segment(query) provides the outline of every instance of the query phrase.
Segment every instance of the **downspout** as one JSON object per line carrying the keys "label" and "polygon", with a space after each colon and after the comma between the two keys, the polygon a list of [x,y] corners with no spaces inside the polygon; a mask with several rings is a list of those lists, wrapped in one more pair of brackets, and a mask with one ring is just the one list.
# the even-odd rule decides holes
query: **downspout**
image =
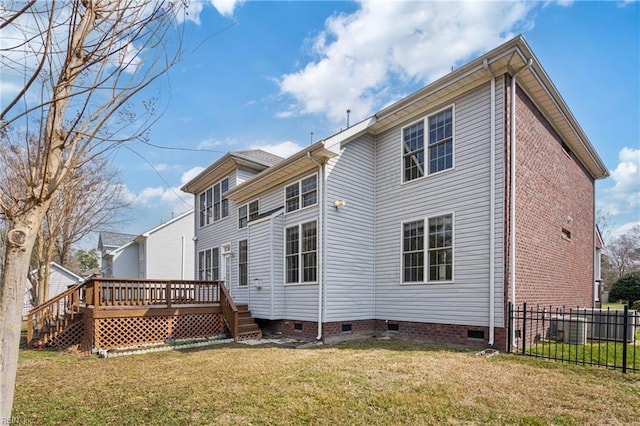
{"label": "downspout", "polygon": [[315,339],[319,341],[322,339],[323,301],[324,261],[323,263],[324,233],[324,216],[326,208],[326,202],[324,194],[324,165],[320,163],[312,157],[311,153],[307,151],[307,157],[318,166],[319,184],[319,207],[320,209],[318,217],[318,229],[320,232],[317,239],[318,245],[318,311],[318,333]]}
{"label": "downspout", "polygon": [[[270,269],[270,273],[269,277],[270,281],[270,319],[274,319],[274,266],[273,268],[274,262],[274,244],[270,244],[270,257],[272,266]],[[275,236],[275,216],[270,217],[270,241],[274,242]]]}
{"label": "downspout", "polygon": [[[510,131],[511,147],[510,164],[511,168],[510,173],[510,242],[510,255],[511,269],[510,273],[511,299],[511,303],[516,306],[516,251],[515,247],[516,235],[515,219],[516,203],[516,128],[516,78],[519,73],[531,67],[533,61],[531,57],[525,66],[513,74],[511,82],[510,111]],[[512,328],[512,345],[517,347],[515,327]]]}
{"label": "downspout", "polygon": [[593,279],[592,292],[593,290],[592,304],[592,308],[595,309],[598,301],[600,301],[602,307],[602,303],[599,297],[600,293],[599,289],[601,276],[600,267],[600,261],[596,247],[597,241],[597,233],[595,221],[596,221],[596,210],[595,199],[596,187],[595,180],[593,180],[593,198],[592,196],[593,202],[592,210],[593,212],[593,223],[592,221],[593,232],[592,249],[594,261],[593,264],[593,274],[592,272]]}
{"label": "downspout", "polygon": [[496,107],[495,109],[496,96],[495,77],[492,70],[489,68],[487,59],[485,59],[483,64],[491,75],[490,94],[490,119],[491,123],[490,130],[490,214],[489,263],[489,333],[488,346],[493,348],[495,335],[495,180],[495,166],[496,150],[495,146],[496,140]]}

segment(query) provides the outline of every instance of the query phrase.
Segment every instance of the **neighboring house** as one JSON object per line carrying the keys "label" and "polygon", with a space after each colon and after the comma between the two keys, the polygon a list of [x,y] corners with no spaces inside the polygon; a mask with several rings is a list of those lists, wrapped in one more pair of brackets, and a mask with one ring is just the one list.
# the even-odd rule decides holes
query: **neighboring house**
{"label": "neighboring house", "polygon": [[[47,296],[42,300],[47,300],[65,291],[70,286],[83,282],[83,278],[66,268],[60,265],[55,262],[51,262],[50,276],[49,281],[49,291]],[[27,280],[24,297],[22,318],[26,318],[28,313],[33,307],[31,303],[31,298],[30,291],[32,286],[30,281]],[[30,273],[36,274],[38,270],[34,270]]]}
{"label": "neighboring house", "polygon": [[102,273],[104,277],[155,279],[176,279],[193,280],[194,248],[194,218],[193,209],[140,235],[122,234],[110,232],[100,232],[98,248],[101,253],[102,261]]}
{"label": "neighboring house", "polygon": [[266,330],[319,339],[347,338],[352,334],[396,333],[401,337],[478,346],[507,347],[508,303],[592,307],[595,303],[595,179],[606,177],[609,172],[524,39],[519,36],[349,128],[273,165],[252,157],[250,152],[227,154],[181,188],[195,196],[196,276],[200,279],[225,279],[236,303],[245,303]]}

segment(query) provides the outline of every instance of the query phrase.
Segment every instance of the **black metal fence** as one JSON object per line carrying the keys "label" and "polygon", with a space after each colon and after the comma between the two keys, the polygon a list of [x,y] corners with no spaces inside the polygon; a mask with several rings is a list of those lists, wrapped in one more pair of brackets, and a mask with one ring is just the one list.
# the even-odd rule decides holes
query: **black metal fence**
{"label": "black metal fence", "polygon": [[508,339],[509,351],[517,354],[585,365],[592,365],[615,369],[624,372],[640,372],[640,312],[626,308],[619,310],[610,309],[560,308],[524,305],[520,307],[509,305],[509,334]]}

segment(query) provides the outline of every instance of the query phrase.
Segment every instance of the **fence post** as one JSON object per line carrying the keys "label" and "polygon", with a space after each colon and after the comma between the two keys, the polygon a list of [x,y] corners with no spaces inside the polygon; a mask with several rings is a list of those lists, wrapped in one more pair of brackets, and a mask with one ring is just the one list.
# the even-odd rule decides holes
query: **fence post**
{"label": "fence post", "polygon": [[628,326],[629,328],[628,319],[628,305],[624,306],[623,330],[623,343],[622,348],[623,346],[622,359],[622,372],[627,374],[627,348]]}
{"label": "fence post", "polygon": [[527,319],[527,306],[526,301],[523,305],[523,315],[522,332],[521,330],[522,336],[522,353],[524,356],[526,349],[526,337],[527,323],[526,325]]}

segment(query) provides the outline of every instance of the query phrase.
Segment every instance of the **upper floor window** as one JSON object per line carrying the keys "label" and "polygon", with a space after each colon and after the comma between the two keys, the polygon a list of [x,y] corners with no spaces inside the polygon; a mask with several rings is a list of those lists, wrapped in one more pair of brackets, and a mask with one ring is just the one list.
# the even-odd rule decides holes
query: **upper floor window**
{"label": "upper floor window", "polygon": [[425,221],[421,220],[403,223],[402,248],[402,281],[406,283],[417,283],[425,281],[425,271],[428,271],[427,278],[429,282],[453,280],[453,215],[449,214],[430,218],[426,222],[427,239],[425,241]]}
{"label": "upper floor window", "polygon": [[313,221],[286,228],[285,233],[285,245],[286,279],[286,283],[308,283],[317,282],[317,225],[316,221]]}
{"label": "upper floor window", "polygon": [[286,187],[285,188],[285,198],[286,212],[290,212],[313,205],[317,203],[317,175],[312,175]]}
{"label": "upper floor window", "polygon": [[426,174],[433,174],[453,167],[453,106],[427,117],[427,134],[428,142],[425,148],[425,132],[423,120],[407,127],[402,130],[403,150],[403,181],[405,182],[422,177]]}
{"label": "upper floor window", "polygon": [[228,205],[228,200],[225,196],[225,194],[229,188],[229,179],[225,178],[208,189],[199,195],[200,227],[205,226],[213,222],[229,216]]}
{"label": "upper floor window", "polygon": [[238,226],[240,229],[246,227],[249,221],[253,220],[257,218],[259,214],[259,204],[258,200],[255,200],[238,208]]}

